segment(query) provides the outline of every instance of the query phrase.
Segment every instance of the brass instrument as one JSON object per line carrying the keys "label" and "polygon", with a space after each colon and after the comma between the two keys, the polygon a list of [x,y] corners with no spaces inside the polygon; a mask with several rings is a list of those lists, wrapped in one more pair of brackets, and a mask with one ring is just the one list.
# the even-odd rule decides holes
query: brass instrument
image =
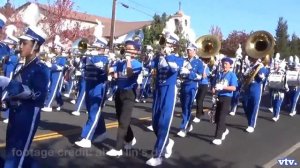
{"label": "brass instrument", "polygon": [[[247,39],[245,49],[249,57],[256,59],[262,59],[262,63],[265,65],[269,59],[270,55],[273,55],[275,43],[275,41],[273,37],[269,32],[263,31],[257,31],[250,35],[251,36]],[[258,64],[260,65],[250,71],[247,76],[244,77],[244,85],[248,85],[252,82],[259,71],[263,66],[262,64]]]}
{"label": "brass instrument", "polygon": [[199,57],[206,58],[210,58],[215,55],[218,54],[221,48],[221,42],[218,38],[218,37],[211,35],[206,35],[199,37],[195,42],[198,48],[197,50],[197,54]]}
{"label": "brass instrument", "polygon": [[85,38],[80,38],[76,40],[75,40],[73,44],[72,45],[72,50],[74,51],[78,50],[77,51],[81,53],[79,54],[85,54],[87,50],[94,49],[106,49],[104,48],[103,48],[95,46],[90,46],[88,43],[90,42]]}
{"label": "brass instrument", "polygon": [[[208,66],[212,66],[211,67],[215,64],[215,60],[214,58],[219,52],[221,48],[221,42],[218,38],[218,37],[211,35],[206,35],[199,37],[195,42],[198,48],[197,50],[197,54],[200,58],[207,59],[209,59],[209,61],[207,60]],[[208,113],[210,120],[211,123],[215,123],[216,106],[217,98],[217,94],[215,94],[214,96],[213,94],[213,98],[212,102],[213,102],[211,110]]]}

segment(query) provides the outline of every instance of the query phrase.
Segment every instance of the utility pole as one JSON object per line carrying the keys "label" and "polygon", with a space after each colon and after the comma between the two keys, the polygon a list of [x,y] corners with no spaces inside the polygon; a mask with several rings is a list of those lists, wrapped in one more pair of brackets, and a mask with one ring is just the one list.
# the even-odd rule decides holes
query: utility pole
{"label": "utility pole", "polygon": [[118,0],[113,0],[112,13],[111,23],[110,38],[110,44],[109,48],[112,52],[114,49],[114,43],[113,45],[114,39],[115,24],[115,20],[116,6],[116,1]]}

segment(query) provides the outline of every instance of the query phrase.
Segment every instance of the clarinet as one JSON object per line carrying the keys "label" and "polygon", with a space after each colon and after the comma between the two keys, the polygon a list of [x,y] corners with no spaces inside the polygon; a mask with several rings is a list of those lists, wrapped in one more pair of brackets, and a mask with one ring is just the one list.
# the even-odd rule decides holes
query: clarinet
{"label": "clarinet", "polygon": [[[212,97],[212,107],[210,111],[208,113],[210,121],[210,122],[214,124],[215,122],[215,116],[216,112],[217,104],[218,97],[217,96],[218,94],[216,90],[215,89],[215,93]],[[216,83],[220,82],[219,81],[220,64],[220,63],[221,62],[219,62],[216,69],[215,74],[216,72]]]}

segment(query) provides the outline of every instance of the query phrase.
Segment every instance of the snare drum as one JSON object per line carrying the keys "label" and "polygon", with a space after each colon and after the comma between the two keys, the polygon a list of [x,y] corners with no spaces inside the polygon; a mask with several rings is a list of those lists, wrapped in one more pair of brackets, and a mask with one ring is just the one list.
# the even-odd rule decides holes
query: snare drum
{"label": "snare drum", "polygon": [[286,79],[288,86],[300,86],[300,73],[297,71],[287,71],[286,74]]}
{"label": "snare drum", "polygon": [[268,78],[268,80],[269,88],[276,89],[284,89],[285,87],[285,76],[283,74],[279,74],[271,73]]}

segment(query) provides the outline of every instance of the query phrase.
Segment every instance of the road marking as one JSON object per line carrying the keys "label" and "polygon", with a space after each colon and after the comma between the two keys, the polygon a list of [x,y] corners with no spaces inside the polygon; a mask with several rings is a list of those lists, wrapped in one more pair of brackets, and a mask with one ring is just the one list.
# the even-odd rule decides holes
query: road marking
{"label": "road marking", "polygon": [[[62,137],[76,134],[80,133],[82,129],[76,128],[78,129],[73,129],[65,131],[49,133],[45,134],[37,135],[34,137],[33,142],[37,142],[40,141],[53,139]],[[118,122],[113,122],[106,124],[106,128],[108,129],[110,128],[114,128],[118,127]],[[140,118],[137,120],[144,121],[151,121],[152,119],[152,117],[142,117],[144,118]],[[6,143],[1,143],[0,146],[0,148],[2,148],[6,146]],[[175,114],[176,116],[181,115],[180,111],[179,113]],[[196,113],[196,111],[192,111],[192,114]]]}
{"label": "road marking", "polygon": [[276,165],[278,161],[278,159],[284,158],[291,154],[292,153],[297,149],[300,148],[300,142],[297,143],[282,153],[277,156],[273,159],[267,163],[262,166],[265,168],[270,168]]}

